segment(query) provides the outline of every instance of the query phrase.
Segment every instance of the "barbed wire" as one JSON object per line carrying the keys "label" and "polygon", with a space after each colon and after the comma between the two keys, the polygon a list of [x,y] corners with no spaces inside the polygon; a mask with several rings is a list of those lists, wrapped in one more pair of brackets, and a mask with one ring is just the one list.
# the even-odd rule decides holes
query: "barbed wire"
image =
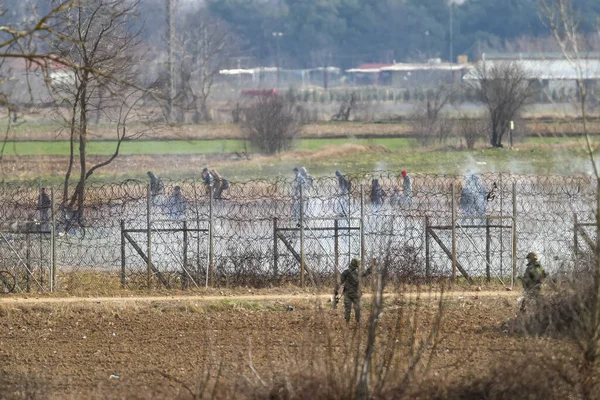
{"label": "barbed wire", "polygon": [[[321,177],[303,181],[301,199],[298,180],[293,177],[228,183],[228,188],[218,191],[218,184],[208,188],[201,179],[161,180],[160,189],[151,192],[148,205],[149,180],[129,180],[113,183],[92,183],[86,187],[83,210],[63,204],[64,187],[47,188],[54,194],[54,216],[43,203],[39,182],[0,183],[0,269],[5,269],[18,276],[19,288],[37,289],[32,284],[34,277],[44,289],[48,288],[53,258],[57,267],[57,288],[64,290],[83,290],[121,286],[133,288],[146,286],[148,210],[150,210],[153,281],[158,285],[190,287],[203,286],[207,283],[210,261],[214,267],[214,284],[220,286],[265,286],[298,281],[300,244],[299,209],[301,204],[304,215],[304,255],[311,285],[333,285],[335,269],[344,269],[351,258],[360,256],[361,244],[359,228],[362,208],[366,256],[367,261],[390,254],[390,279],[396,280],[448,276],[452,273],[452,262],[443,247],[451,247],[452,208],[455,208],[457,261],[471,277],[509,279],[513,266],[512,218],[516,218],[517,258],[530,251],[537,251],[548,270],[563,269],[575,262],[573,245],[575,217],[585,232],[585,224],[595,221],[595,180],[588,176],[539,176],[497,173],[454,175],[411,174],[411,191],[405,194],[403,175],[395,171],[378,171],[345,175],[350,187],[341,188],[337,177]],[[594,232],[591,228],[586,234],[594,240]],[[69,196],[75,188],[68,187],[66,192]]]}

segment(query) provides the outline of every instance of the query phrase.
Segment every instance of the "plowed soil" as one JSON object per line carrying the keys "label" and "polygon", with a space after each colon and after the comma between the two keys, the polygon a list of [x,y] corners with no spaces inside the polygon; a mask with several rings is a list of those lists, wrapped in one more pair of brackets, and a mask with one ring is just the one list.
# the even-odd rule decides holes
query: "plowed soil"
{"label": "plowed soil", "polygon": [[[0,398],[192,398],[194,394],[218,398],[229,397],[239,388],[245,388],[239,397],[252,397],[247,388],[261,389],[261,381],[267,385],[274,374],[294,374],[307,361],[320,359],[331,351],[338,360],[357,325],[353,322],[347,326],[343,319],[343,305],[333,310],[325,297],[275,295],[229,298],[171,297],[105,299],[4,299],[0,304],[0,388]],[[446,293],[437,347],[431,349],[431,366],[427,373],[441,385],[451,384],[479,370],[484,370],[501,357],[511,358],[539,339],[511,335],[502,326],[516,315],[516,293],[512,292]],[[426,294],[419,300],[418,325],[420,333],[431,329],[438,305],[438,295]],[[379,332],[390,332],[403,303],[387,297]],[[357,331],[364,332],[370,299],[365,297],[363,319]],[[406,296],[414,302],[417,295]],[[206,376],[212,377],[204,384]]]}

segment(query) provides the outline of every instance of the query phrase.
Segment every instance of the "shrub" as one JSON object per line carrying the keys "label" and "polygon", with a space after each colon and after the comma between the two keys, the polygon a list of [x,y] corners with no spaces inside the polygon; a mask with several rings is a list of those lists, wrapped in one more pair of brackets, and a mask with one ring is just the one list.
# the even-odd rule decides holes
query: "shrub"
{"label": "shrub", "polygon": [[477,141],[487,136],[487,126],[486,121],[479,119],[470,118],[464,115],[459,119],[458,128],[459,133],[465,141],[466,145],[468,149],[473,149]]}
{"label": "shrub", "polygon": [[265,154],[273,154],[290,149],[293,140],[300,131],[297,113],[293,103],[288,101],[280,96],[261,96],[246,110],[243,128],[246,137],[256,149]]}

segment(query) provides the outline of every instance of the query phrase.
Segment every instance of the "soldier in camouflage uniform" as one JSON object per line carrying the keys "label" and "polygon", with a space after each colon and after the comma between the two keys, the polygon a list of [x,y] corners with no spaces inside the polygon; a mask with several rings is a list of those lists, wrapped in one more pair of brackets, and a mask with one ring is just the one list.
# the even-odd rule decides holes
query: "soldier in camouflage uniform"
{"label": "soldier in camouflage uniform", "polygon": [[[352,307],[354,307],[355,313],[355,319],[357,323],[360,321],[360,298],[361,294],[359,290],[359,273],[358,269],[359,265],[359,260],[355,258],[351,262],[349,268],[342,273],[341,278],[340,285],[338,285],[335,290],[335,297],[337,297],[339,286],[344,285],[343,293],[344,297],[345,319],[348,324],[350,320]],[[363,278],[371,273],[371,269],[369,268],[362,274]]]}
{"label": "soldier in camouflage uniform", "polygon": [[525,311],[526,303],[534,301],[540,297],[543,281],[547,276],[547,274],[541,265],[535,252],[531,252],[527,254],[526,258],[528,262],[525,272],[522,278],[523,287],[525,292],[525,297],[521,305],[521,311]]}

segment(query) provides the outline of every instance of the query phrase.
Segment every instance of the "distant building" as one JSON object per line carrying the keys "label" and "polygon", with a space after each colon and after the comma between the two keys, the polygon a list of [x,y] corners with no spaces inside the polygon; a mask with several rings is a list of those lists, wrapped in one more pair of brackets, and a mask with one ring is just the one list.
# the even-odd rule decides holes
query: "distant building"
{"label": "distant building", "polygon": [[[514,54],[506,54],[482,55],[482,59],[476,63],[476,67],[483,64],[489,68],[498,63],[512,62],[518,64],[523,70],[529,80],[535,81],[544,96],[548,94],[560,98],[578,91],[577,80],[582,79],[587,87],[591,89],[600,88],[600,54],[590,54],[578,61],[566,60],[564,56],[559,58],[557,53],[548,53],[535,55],[526,53],[516,53]],[[478,81],[477,68],[474,68],[463,77],[465,81]]]}
{"label": "distant building", "polygon": [[389,85],[391,82],[386,82],[381,73],[382,69],[393,65],[394,64],[372,63],[366,63],[358,66],[358,67],[346,70],[346,73],[348,77],[347,82],[350,86],[373,85]]}
{"label": "distant building", "polygon": [[230,69],[220,70],[219,73],[222,79],[231,84],[236,84],[240,87],[253,88],[267,88],[278,87],[280,88],[294,86],[299,87],[314,86],[327,87],[340,85],[341,72],[339,68],[329,66],[306,69],[286,69],[274,67],[260,67],[249,69]]}
{"label": "distant building", "polygon": [[364,64],[352,69],[346,70],[348,77],[348,84],[353,85],[382,85],[403,88],[407,88],[436,86],[443,83],[449,84],[456,83],[460,83],[463,76],[470,67],[465,60],[463,64],[444,63],[439,59],[433,59],[425,63]]}
{"label": "distant building", "polygon": [[470,68],[470,64],[459,64],[443,62],[439,59],[433,59],[425,63],[397,63],[393,65],[381,68],[382,81],[387,82],[394,87],[408,88],[419,87],[436,86],[440,84],[458,84]]}

